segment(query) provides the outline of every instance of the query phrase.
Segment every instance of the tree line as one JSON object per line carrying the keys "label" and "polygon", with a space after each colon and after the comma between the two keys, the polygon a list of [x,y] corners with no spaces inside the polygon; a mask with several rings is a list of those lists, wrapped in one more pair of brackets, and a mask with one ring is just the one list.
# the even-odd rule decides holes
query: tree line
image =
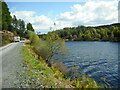
{"label": "tree line", "polygon": [[10,31],[14,33],[14,35],[19,35],[21,37],[27,38],[28,36],[27,37],[26,31],[28,31],[29,30],[34,32],[34,29],[31,23],[29,23],[25,24],[25,21],[21,19],[17,19],[17,18],[14,14],[13,18],[10,14],[9,8],[8,7],[6,3],[7,2],[1,2],[2,8],[2,31]]}
{"label": "tree line", "polygon": [[[114,23],[116,24],[107,25],[92,27],[79,26],[77,27],[69,27],[54,31],[48,33],[48,34],[50,33],[54,33],[58,34],[60,38],[65,39],[67,42],[67,40],[72,41],[114,41],[119,42],[120,40],[120,23]],[[39,36],[42,37],[44,39],[45,39],[47,35],[44,34]]]}
{"label": "tree line", "polygon": [[[50,32],[47,34],[51,33],[55,33],[54,32],[61,38],[65,40],[76,41],[120,41],[120,23],[115,23],[117,24],[106,25],[94,27],[87,27],[83,26],[73,27],[68,27],[58,30]],[[31,23],[29,23],[25,24],[25,21],[21,19],[17,19],[17,18],[14,14],[13,18],[10,14],[9,8],[8,7],[6,3],[4,2],[2,2],[2,30],[9,31],[13,32],[15,35],[19,35],[21,37],[28,38],[27,31],[29,30],[33,32],[34,32],[34,29]],[[41,38],[45,39],[47,35],[43,34],[38,36],[43,37]]]}

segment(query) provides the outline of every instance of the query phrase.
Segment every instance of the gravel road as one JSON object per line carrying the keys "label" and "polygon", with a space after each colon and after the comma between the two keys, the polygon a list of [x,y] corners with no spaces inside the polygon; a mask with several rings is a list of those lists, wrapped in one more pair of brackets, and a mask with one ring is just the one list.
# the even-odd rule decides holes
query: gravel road
{"label": "gravel road", "polygon": [[23,47],[23,43],[19,42],[15,43],[12,43],[0,48],[0,73],[2,72],[2,74],[0,74],[0,88],[2,87],[3,88],[13,88],[17,87],[15,85],[18,81],[17,71],[18,72],[20,72],[21,68],[22,68],[20,64],[22,60],[21,55],[21,51],[20,53],[21,49],[22,45]]}

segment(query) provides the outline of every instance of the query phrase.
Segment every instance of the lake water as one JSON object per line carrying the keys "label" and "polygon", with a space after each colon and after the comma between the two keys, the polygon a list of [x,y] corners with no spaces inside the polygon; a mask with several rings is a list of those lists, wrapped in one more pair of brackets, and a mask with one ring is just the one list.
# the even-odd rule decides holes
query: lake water
{"label": "lake water", "polygon": [[69,49],[69,51],[66,58],[62,61],[66,67],[70,68],[74,65],[78,66],[77,71],[80,73],[84,73],[88,75],[89,77],[93,78],[99,83],[106,84],[106,82],[110,84],[112,88],[117,88],[119,83],[119,77],[118,72],[120,72],[118,69],[118,56],[119,52],[118,51],[119,43],[115,42],[99,42],[95,41],[89,42],[83,41],[85,42],[79,41],[69,41],[65,43],[67,44],[66,45]]}

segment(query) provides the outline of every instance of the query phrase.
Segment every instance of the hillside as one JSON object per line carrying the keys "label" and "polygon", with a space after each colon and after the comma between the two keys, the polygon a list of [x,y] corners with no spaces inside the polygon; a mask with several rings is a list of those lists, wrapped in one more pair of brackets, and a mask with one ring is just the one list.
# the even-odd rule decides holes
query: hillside
{"label": "hillside", "polygon": [[1,46],[5,45],[12,42],[13,41],[14,33],[13,33],[9,31],[0,31],[1,39],[2,39],[0,45]]}
{"label": "hillside", "polygon": [[33,47],[29,45],[27,45],[22,48],[23,58],[23,64],[22,66],[26,69],[24,69],[25,71],[19,73],[19,75],[23,77],[19,78],[21,82],[22,83],[16,83],[16,86],[20,86],[24,88],[100,88],[100,87],[93,79],[89,78],[88,78],[85,76],[84,75],[79,78],[80,79],[73,80],[67,77],[64,76],[66,75],[61,72],[56,68],[52,66],[53,67],[48,67],[48,65],[42,58],[38,59],[38,55],[34,53],[34,52],[31,48]]}
{"label": "hillside", "polygon": [[[83,26],[73,27],[69,27],[62,29],[50,32],[47,34],[51,33],[55,33],[54,32],[58,34],[59,36],[60,37],[66,40],[71,41],[114,41],[119,42],[120,40],[120,23],[116,23],[109,25],[95,26],[97,27],[93,26],[94,27],[90,26],[92,27],[88,26],[90,27]],[[46,35],[42,35],[39,37],[43,37],[41,38],[45,39]]]}

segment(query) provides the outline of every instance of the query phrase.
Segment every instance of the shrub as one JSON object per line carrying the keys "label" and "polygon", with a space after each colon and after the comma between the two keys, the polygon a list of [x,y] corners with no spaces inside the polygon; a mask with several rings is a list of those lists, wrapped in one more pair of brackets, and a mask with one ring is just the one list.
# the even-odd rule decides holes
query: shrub
{"label": "shrub", "polygon": [[82,75],[82,76],[76,79],[74,79],[73,85],[78,88],[101,88],[92,78],[88,78],[86,75]]}
{"label": "shrub", "polygon": [[[29,32],[30,42],[31,40],[30,45],[34,46],[34,49],[32,50],[34,50],[37,55],[38,53],[39,58],[42,57],[48,64],[50,67],[52,64],[52,59],[57,60],[55,59],[59,60],[59,58],[63,57],[66,53],[66,49],[64,43],[64,42],[61,38],[60,39],[58,35],[51,33],[53,34],[48,34],[46,38],[47,38],[45,42],[41,41],[39,41],[41,40],[37,38],[39,38],[35,33],[31,32]],[[55,57],[57,58],[54,58]]]}
{"label": "shrub", "polygon": [[68,71],[67,72],[67,67],[66,67],[61,63],[63,62],[57,61],[53,64],[53,67],[57,68],[57,69],[65,75],[67,75]]}
{"label": "shrub", "polygon": [[49,33],[46,38],[48,38],[46,40],[46,44],[47,48],[49,51],[49,57],[46,59],[49,61],[53,60],[51,59],[58,60],[62,57],[65,56],[67,49],[65,45],[65,43],[57,34],[53,33]]}
{"label": "shrub", "polygon": [[2,45],[5,45],[12,42],[13,41],[13,37],[12,37],[8,34],[7,33],[3,33],[2,36]]}
{"label": "shrub", "polygon": [[49,51],[46,46],[45,44],[41,44],[38,46],[34,47],[34,48],[35,53],[40,57],[38,58],[42,57],[44,60],[48,60],[47,59],[49,55],[49,52],[47,51]]}
{"label": "shrub", "polygon": [[28,35],[30,40],[30,45],[35,46],[33,47],[37,47],[40,43],[40,37],[39,39],[38,35],[31,31],[28,31]]}

